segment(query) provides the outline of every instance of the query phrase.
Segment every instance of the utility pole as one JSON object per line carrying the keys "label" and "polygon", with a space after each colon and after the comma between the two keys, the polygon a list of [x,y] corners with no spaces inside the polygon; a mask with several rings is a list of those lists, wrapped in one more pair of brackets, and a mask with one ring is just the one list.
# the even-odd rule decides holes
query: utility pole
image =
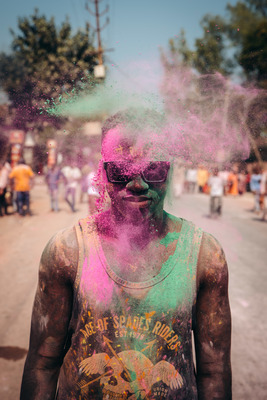
{"label": "utility pole", "polygon": [[99,66],[103,66],[103,50],[101,40],[101,32],[106,26],[109,22],[109,18],[106,19],[106,23],[101,27],[100,26],[100,17],[107,13],[109,9],[108,4],[106,7],[104,11],[100,13],[99,12],[99,0],[87,0],[94,4],[95,9],[94,13],[89,7],[86,3],[86,8],[89,12],[91,14],[95,17],[96,17],[96,28],[95,30],[97,34],[98,47],[97,51],[98,59],[98,64]]}
{"label": "utility pole", "polygon": [[95,6],[95,11],[96,19],[97,29],[96,27],[98,42],[98,53],[99,65],[102,65],[103,63],[103,57],[102,55],[103,51],[101,41],[100,28],[99,15],[98,0],[94,0]]}

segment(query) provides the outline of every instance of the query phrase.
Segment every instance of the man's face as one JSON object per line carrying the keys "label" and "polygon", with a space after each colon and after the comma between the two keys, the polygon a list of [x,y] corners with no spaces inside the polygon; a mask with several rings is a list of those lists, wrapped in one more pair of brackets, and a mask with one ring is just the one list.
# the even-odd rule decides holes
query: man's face
{"label": "man's face", "polygon": [[133,138],[129,138],[125,139],[122,133],[115,129],[108,132],[103,143],[102,150],[104,165],[104,175],[106,179],[106,187],[111,200],[113,210],[119,215],[127,220],[138,222],[142,218],[146,219],[161,214],[163,209],[163,204],[167,189],[167,181],[169,165],[166,161],[156,159],[151,144],[149,145],[142,140]]}

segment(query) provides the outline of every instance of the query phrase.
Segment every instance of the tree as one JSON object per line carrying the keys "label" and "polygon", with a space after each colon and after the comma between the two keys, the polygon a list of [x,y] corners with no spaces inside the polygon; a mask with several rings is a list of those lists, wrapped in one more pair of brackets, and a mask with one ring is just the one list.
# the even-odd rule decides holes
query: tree
{"label": "tree", "polygon": [[79,30],[73,35],[68,18],[57,29],[54,18],[48,19],[36,10],[30,17],[19,18],[18,23],[19,34],[11,31],[13,37],[11,54],[1,53],[0,58],[0,83],[3,89],[8,95],[14,107],[20,110],[20,116],[21,120],[16,122],[23,126],[27,121],[31,121],[39,115],[39,108],[73,90],[80,90],[90,87],[93,81],[92,74],[93,68],[97,61],[96,52],[93,46],[93,39],[90,33],[90,28],[87,23],[85,30]]}
{"label": "tree", "polygon": [[180,55],[181,62],[194,68],[202,74],[218,72],[228,75],[231,71],[232,62],[226,57],[225,40],[225,24],[223,19],[219,16],[204,15],[200,23],[203,30],[203,37],[195,39],[195,47],[194,51],[190,50],[187,44],[185,34],[182,29],[179,38],[169,40],[169,49],[172,55],[172,56],[176,53]]}
{"label": "tree", "polygon": [[228,38],[230,39],[235,47],[235,58],[238,64],[242,67],[247,81],[256,84],[260,87],[267,88],[267,0],[246,0],[243,2],[239,2],[234,6],[228,5],[227,7],[229,18],[227,29]]}
{"label": "tree", "polygon": [[238,56],[238,60],[244,71],[248,80],[250,80],[254,82],[258,82],[260,86],[267,88],[267,25],[267,20],[259,22],[254,28],[251,32],[247,34],[243,41],[243,47]]}
{"label": "tree", "polygon": [[[187,65],[192,63],[192,59],[194,55],[194,54],[189,48],[187,43],[184,29],[181,29],[180,33],[181,34],[174,39],[172,37],[169,41],[169,49],[173,58],[175,58],[175,56],[180,55],[181,60],[180,60],[183,64]],[[162,61],[166,58],[164,54],[165,53],[161,51]]]}
{"label": "tree", "polygon": [[217,72],[227,75],[231,72],[232,65],[231,60],[227,58],[226,54],[225,37],[225,24],[223,19],[219,16],[213,16],[207,15],[202,18],[201,24],[203,31],[203,37],[199,39],[196,39],[195,44],[196,49],[195,54],[193,61],[193,65],[201,74],[205,74]]}
{"label": "tree", "polygon": [[[202,20],[201,24],[203,31],[203,36],[196,39],[194,52],[189,49],[186,44],[184,32],[182,35],[183,41],[171,39],[169,43],[169,48],[172,54],[175,52],[179,53],[183,62],[193,67],[202,74],[218,72],[228,76],[234,69],[237,66],[241,67],[245,78],[248,83],[252,82],[260,87],[267,87],[267,0],[245,0],[238,1],[236,5],[227,5],[227,17],[205,15]],[[229,48],[235,51],[228,52]]]}
{"label": "tree", "polygon": [[[262,162],[259,146],[266,146],[261,138],[261,133],[267,125],[266,103],[267,99],[266,90],[261,90],[267,88],[267,0],[244,0],[237,2],[235,6],[227,5],[228,17],[205,15],[201,22],[203,36],[195,40],[195,49],[191,50],[187,44],[184,30],[179,37],[169,40],[169,52],[162,51],[161,58],[165,73],[163,79],[161,90],[164,99],[166,113],[183,127],[179,130],[184,134],[177,133],[177,137],[187,151],[191,159],[213,162],[224,162],[247,158],[249,149],[252,148],[258,161]],[[237,65],[243,69],[243,85],[237,85],[232,82],[228,76]]]}

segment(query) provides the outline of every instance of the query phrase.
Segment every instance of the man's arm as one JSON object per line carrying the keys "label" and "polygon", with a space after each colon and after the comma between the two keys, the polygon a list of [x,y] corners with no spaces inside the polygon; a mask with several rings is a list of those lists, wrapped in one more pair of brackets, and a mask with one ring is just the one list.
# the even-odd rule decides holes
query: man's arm
{"label": "man's arm", "polygon": [[64,356],[70,318],[71,318],[73,294],[73,283],[75,279],[78,262],[78,247],[74,229],[58,233],[55,237],[50,240],[43,253],[41,259],[38,285],[33,308],[31,327],[30,346],[24,369],[21,391],[21,400],[54,400],[55,396],[59,372]]}
{"label": "man's arm", "polygon": [[214,238],[208,234],[204,234],[199,257],[198,268],[198,291],[196,307],[195,346],[196,350],[197,372],[198,400],[229,400],[232,398],[231,389],[231,364],[230,359],[231,337],[231,317],[228,296],[228,268],[222,248]]}

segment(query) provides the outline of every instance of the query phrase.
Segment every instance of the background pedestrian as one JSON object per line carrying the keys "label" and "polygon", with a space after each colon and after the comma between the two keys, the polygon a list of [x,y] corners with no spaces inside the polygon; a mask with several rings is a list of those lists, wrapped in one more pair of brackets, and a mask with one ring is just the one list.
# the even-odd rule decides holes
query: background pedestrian
{"label": "background pedestrian", "polygon": [[1,162],[0,160],[0,216],[7,215],[8,215],[8,203],[6,198],[8,181],[9,181],[9,174],[11,170],[11,168],[8,162],[2,160]]}
{"label": "background pedestrian", "polygon": [[62,168],[62,172],[65,178],[65,200],[71,208],[72,212],[76,211],[75,207],[76,199],[76,193],[79,182],[81,178],[81,173],[80,169],[76,166],[74,161],[72,161],[69,166],[66,166]]}
{"label": "background pedestrian", "polygon": [[257,213],[261,212],[260,211],[260,201],[261,181],[262,177],[261,172],[261,167],[260,169],[259,165],[255,165],[253,168],[252,174],[250,180],[250,189],[251,191],[254,195],[254,211]]}
{"label": "background pedestrian", "polygon": [[33,180],[34,174],[30,166],[26,165],[24,159],[20,159],[17,166],[14,167],[8,177],[14,181],[14,188],[16,192],[17,198],[18,211],[19,215],[23,216],[26,214],[31,215],[30,206],[30,191],[32,187]]}
{"label": "background pedestrian", "polygon": [[51,211],[59,212],[58,203],[58,190],[60,179],[60,178],[64,179],[64,177],[59,167],[55,164],[53,164],[48,170],[48,171],[46,175],[46,180],[48,187],[50,196],[51,206]]}
{"label": "background pedestrian", "polygon": [[213,217],[220,216],[222,212],[222,200],[224,192],[224,185],[223,180],[221,176],[219,176],[219,172],[217,168],[213,171],[212,177],[211,175],[208,182],[208,184],[210,188],[210,216]]}

